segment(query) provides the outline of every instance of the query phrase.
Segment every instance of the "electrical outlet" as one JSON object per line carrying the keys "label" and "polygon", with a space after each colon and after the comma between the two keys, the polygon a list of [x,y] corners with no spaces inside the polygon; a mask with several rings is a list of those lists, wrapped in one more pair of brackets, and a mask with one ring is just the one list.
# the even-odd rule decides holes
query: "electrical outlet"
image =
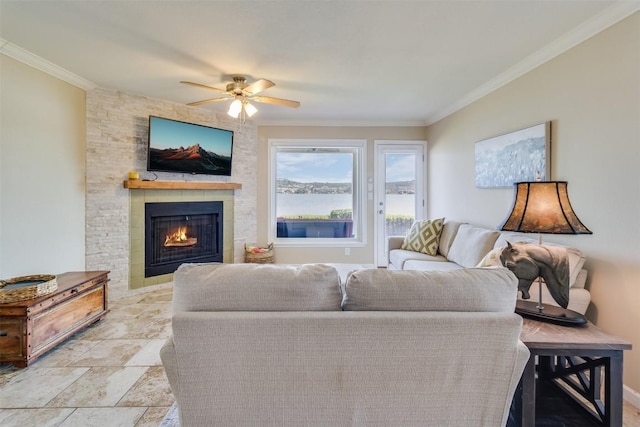
{"label": "electrical outlet", "polygon": [[351,253],[350,248],[345,248],[345,255],[350,255]]}

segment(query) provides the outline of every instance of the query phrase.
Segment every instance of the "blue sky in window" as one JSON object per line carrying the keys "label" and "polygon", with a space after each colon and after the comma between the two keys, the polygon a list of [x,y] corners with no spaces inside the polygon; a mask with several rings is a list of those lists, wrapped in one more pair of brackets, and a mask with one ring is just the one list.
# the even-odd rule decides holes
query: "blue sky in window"
{"label": "blue sky in window", "polygon": [[415,154],[386,154],[386,182],[396,182],[411,181],[415,179]]}
{"label": "blue sky in window", "polygon": [[325,182],[340,183],[352,181],[353,163],[353,154],[349,153],[279,153],[277,157],[277,179],[287,179],[298,182]]}

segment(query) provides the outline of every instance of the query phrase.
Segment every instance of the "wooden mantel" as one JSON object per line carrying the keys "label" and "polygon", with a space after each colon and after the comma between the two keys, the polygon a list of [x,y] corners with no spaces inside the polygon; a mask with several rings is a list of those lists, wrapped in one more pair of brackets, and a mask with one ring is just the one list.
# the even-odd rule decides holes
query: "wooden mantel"
{"label": "wooden mantel", "polygon": [[220,182],[188,181],[164,181],[126,180],[123,183],[124,188],[131,189],[149,189],[168,190],[166,189],[185,190],[191,189],[200,190],[234,190],[242,188],[242,184],[238,183]]}

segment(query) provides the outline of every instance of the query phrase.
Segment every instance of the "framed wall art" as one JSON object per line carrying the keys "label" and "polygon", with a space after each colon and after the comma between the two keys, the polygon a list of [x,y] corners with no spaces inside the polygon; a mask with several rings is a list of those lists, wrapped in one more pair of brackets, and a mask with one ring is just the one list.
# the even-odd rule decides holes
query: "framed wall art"
{"label": "framed wall art", "polygon": [[477,188],[491,188],[512,187],[514,183],[524,181],[550,181],[551,150],[551,121],[502,135],[479,141],[475,143],[475,183]]}

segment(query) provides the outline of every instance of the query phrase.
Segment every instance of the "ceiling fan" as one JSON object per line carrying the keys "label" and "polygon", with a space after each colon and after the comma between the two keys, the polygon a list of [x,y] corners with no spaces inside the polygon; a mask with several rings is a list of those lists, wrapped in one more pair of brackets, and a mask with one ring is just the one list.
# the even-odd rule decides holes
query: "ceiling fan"
{"label": "ceiling fan", "polygon": [[180,83],[224,94],[224,96],[189,103],[186,105],[195,106],[234,99],[229,108],[228,113],[231,117],[238,118],[242,112],[242,118],[243,122],[246,116],[250,117],[258,111],[249,101],[259,102],[295,108],[300,107],[300,102],[284,99],[257,95],[270,87],[276,86],[274,82],[264,79],[260,79],[251,84],[247,84],[245,76],[239,75],[234,75],[232,83],[227,84],[225,89],[187,81],[181,81]]}

